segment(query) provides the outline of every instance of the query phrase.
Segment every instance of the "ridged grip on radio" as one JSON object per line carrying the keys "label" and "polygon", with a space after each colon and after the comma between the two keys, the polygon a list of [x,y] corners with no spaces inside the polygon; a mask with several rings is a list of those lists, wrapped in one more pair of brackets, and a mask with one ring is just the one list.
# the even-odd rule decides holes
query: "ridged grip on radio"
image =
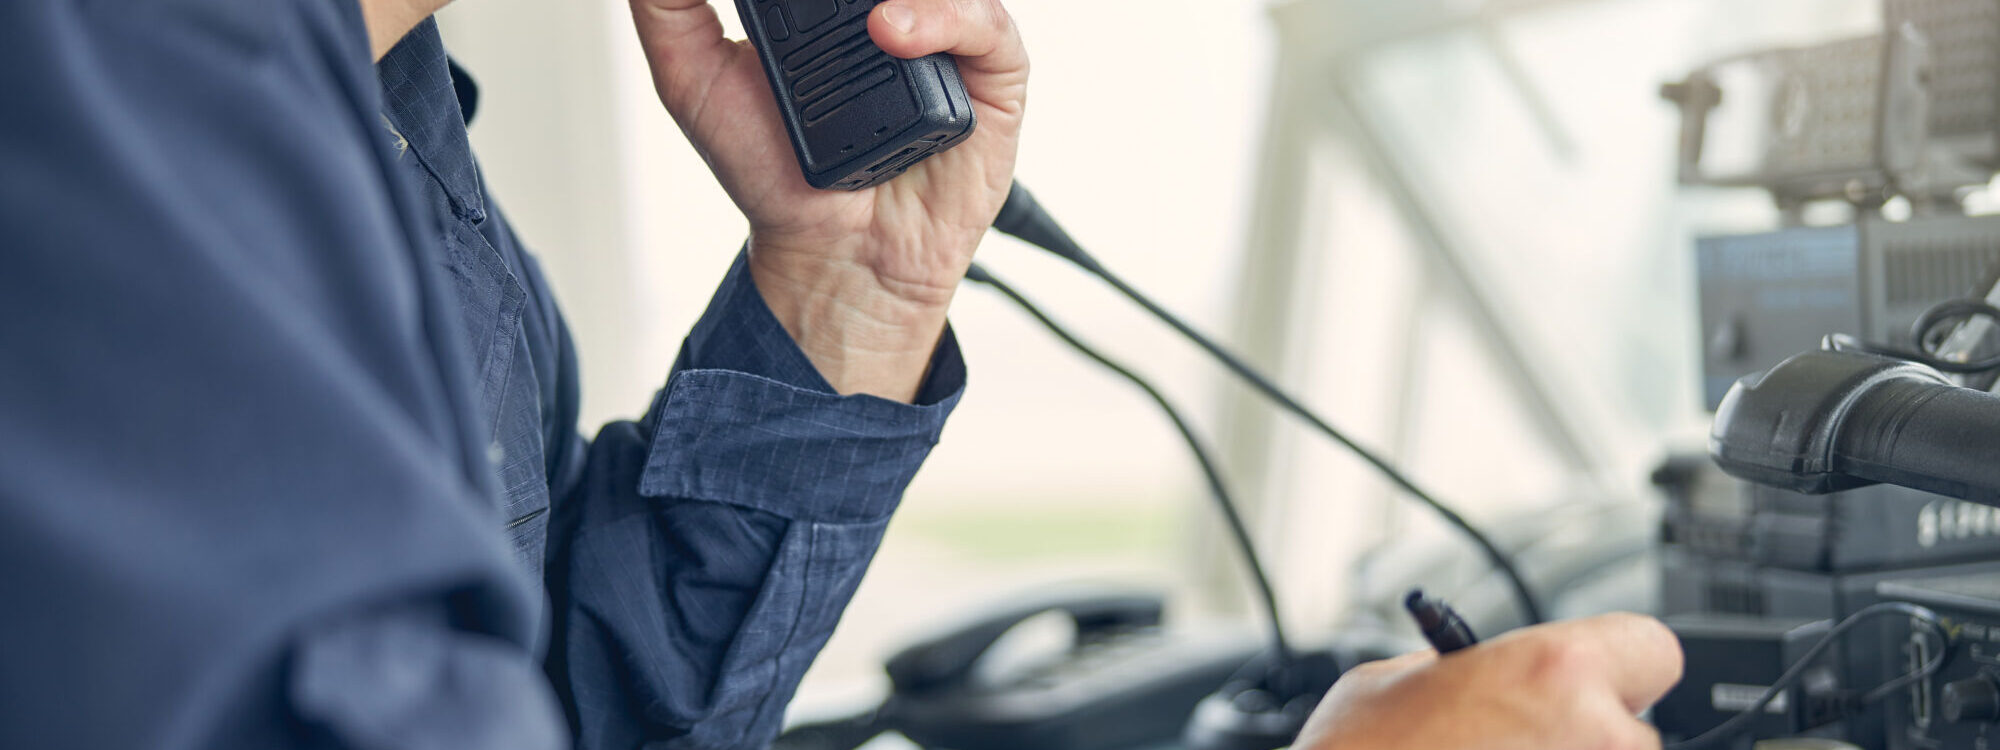
{"label": "ridged grip on radio", "polygon": [[940,54],[908,61],[886,54],[868,35],[868,15],[875,3],[870,0],[738,0],[738,10],[764,65],[807,182],[819,188],[860,189],[891,179],[915,164],[966,139],[975,125],[970,101],[952,58]]}

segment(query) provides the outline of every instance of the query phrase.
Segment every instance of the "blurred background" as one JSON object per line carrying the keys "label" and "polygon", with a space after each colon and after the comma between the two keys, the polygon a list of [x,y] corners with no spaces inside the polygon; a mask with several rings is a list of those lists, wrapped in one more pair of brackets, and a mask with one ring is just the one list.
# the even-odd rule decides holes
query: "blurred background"
{"label": "blurred background", "polygon": [[[1647,477],[1667,452],[1701,447],[1709,416],[1703,409],[1693,237],[1778,226],[1770,198],[1759,191],[1687,190],[1675,184],[1680,115],[1658,89],[1705,62],[1738,52],[1879,31],[1880,0],[1151,0],[1146,3],[1008,0],[1033,54],[1036,75],[1018,175],[1089,249],[1135,284],[1266,367],[1335,421],[1496,534],[1549,514],[1595,512],[1584,536],[1652,537],[1659,513]],[[900,645],[971,607],[1069,581],[1112,581],[1167,590],[1173,619],[1254,627],[1246,580],[1185,449],[1145,397],[1079,358],[989,290],[964,288],[953,319],[972,369],[970,391],[906,502],[840,631],[809,677],[798,704],[837,703],[882,690],[881,661]],[[466,0],[441,18],[450,47],[483,86],[473,136],[495,193],[549,270],[580,343],[587,424],[639,415],[745,235],[745,224],[658,104],[622,3]],[[981,260],[1110,353],[1156,378],[1217,442],[1282,597],[1287,623],[1305,639],[1335,633],[1383,565],[1480,565],[1475,550],[1346,454],[1262,406],[1192,348],[1071,267],[998,236],[983,247]],[[1641,602],[1653,576],[1606,581]]]}

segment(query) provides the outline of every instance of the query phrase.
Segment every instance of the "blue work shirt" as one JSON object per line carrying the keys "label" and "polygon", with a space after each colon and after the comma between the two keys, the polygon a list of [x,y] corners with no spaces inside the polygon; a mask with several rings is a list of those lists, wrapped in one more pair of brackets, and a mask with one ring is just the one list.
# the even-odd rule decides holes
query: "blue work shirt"
{"label": "blue work shirt", "polygon": [[464,115],[436,28],[426,22],[375,67],[354,0],[12,0],[0,4],[0,541],[0,748],[745,748],[766,745],[806,668],[829,636],[879,542],[888,518],[959,397],[965,369],[947,333],[916,405],[834,394],[765,306],[739,257],[642,420],[610,424],[588,441],[577,432],[577,368],[570,338],[542,275],[486,192],[465,136]]}

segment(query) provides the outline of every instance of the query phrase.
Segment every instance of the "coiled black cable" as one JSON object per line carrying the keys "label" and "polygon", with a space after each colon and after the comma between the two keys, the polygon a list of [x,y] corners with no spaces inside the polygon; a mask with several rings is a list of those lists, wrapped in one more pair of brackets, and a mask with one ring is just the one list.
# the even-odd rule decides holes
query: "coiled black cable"
{"label": "coiled black cable", "polygon": [[1912,335],[1917,351],[1908,351],[1885,345],[1868,343],[1850,335],[1837,334],[1827,337],[1827,348],[1837,351],[1853,351],[1913,361],[1933,368],[1941,372],[1958,375],[1981,375],[2000,371],[2000,354],[1963,362],[1945,359],[1940,354],[1939,349],[1956,326],[1982,317],[2000,325],[2000,308],[1980,299],[1955,299],[1940,303],[1925,311],[1913,325]]}

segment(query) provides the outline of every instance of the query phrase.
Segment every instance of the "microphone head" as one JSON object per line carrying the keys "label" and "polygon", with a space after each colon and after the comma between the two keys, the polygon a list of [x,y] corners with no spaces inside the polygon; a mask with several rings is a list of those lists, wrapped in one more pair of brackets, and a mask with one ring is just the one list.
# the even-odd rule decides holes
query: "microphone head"
{"label": "microphone head", "polygon": [[1007,197],[992,226],[999,231],[1017,237],[1032,220],[1044,212],[1031,193],[1017,180],[1012,183]]}
{"label": "microphone head", "polygon": [[992,224],[996,230],[1048,251],[1089,269],[1097,269],[1095,261],[1040,205],[1031,193],[1017,180],[1011,186],[1007,198]]}

